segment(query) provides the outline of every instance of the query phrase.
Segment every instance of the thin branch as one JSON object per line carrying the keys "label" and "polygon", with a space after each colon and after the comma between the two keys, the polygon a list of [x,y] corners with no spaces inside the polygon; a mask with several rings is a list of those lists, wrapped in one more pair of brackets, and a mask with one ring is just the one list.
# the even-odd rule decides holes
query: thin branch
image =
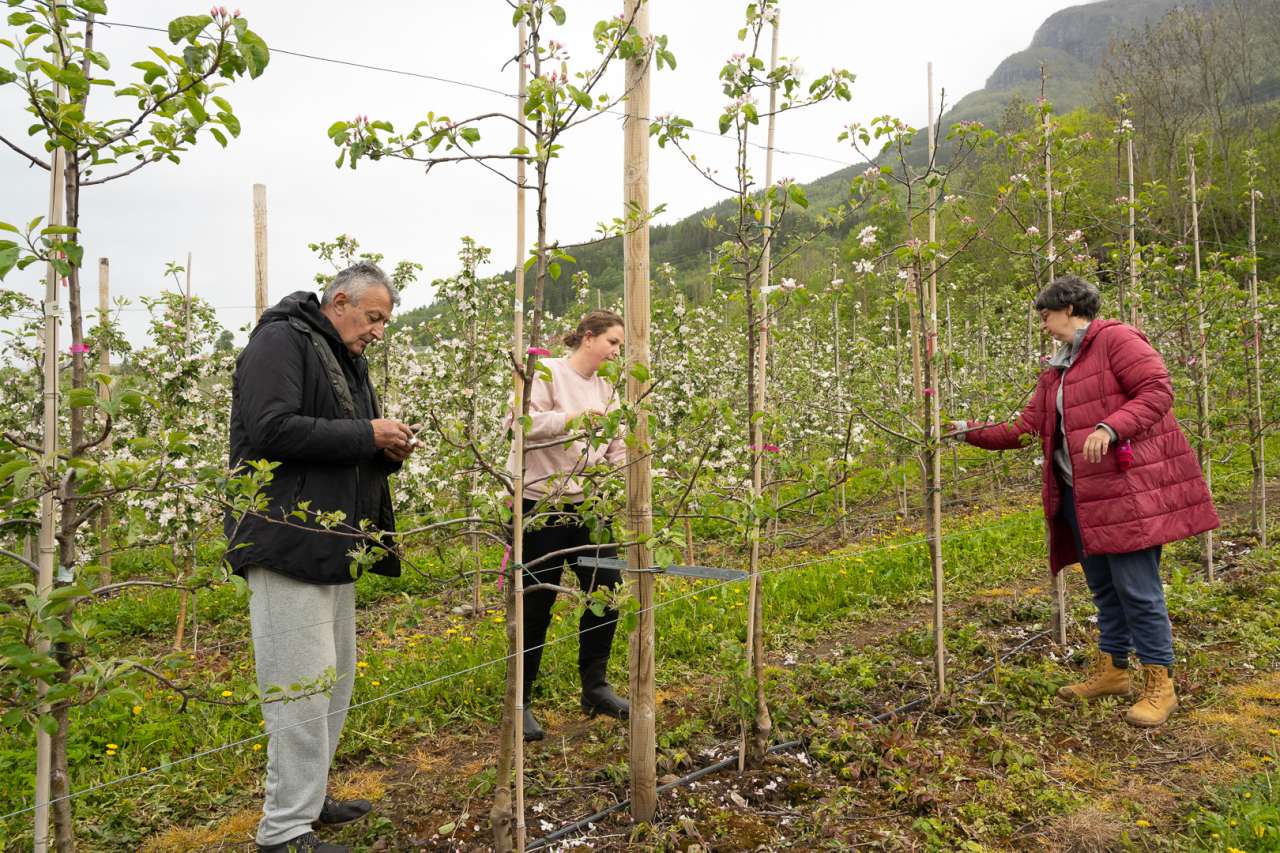
{"label": "thin branch", "polygon": [[32,165],[37,166],[47,171],[50,169],[50,165],[22,149],[1,134],[0,141],[12,150],[28,160]]}

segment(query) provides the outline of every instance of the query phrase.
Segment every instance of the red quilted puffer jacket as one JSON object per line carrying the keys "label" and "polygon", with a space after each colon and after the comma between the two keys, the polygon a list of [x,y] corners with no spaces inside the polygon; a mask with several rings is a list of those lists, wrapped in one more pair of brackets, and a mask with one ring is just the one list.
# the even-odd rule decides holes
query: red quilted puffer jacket
{"label": "red quilted puffer jacket", "polygon": [[[1164,362],[1140,331],[1114,320],[1092,321],[1064,381],[1063,408],[1081,536],[1086,554],[1126,553],[1176,541],[1220,526],[1197,459],[1172,413],[1173,389]],[[1052,366],[1041,375],[1030,402],[1015,421],[965,433],[968,443],[991,450],[1015,449],[1038,435],[1042,446],[1043,506],[1049,525],[1049,553],[1053,572],[1080,560],[1070,528],[1059,516],[1061,492],[1052,457],[1058,437],[1056,399],[1062,373]],[[1088,463],[1083,454],[1084,441],[1104,421],[1120,438],[1132,440],[1133,466],[1122,471],[1115,460],[1115,441],[1099,463]]]}

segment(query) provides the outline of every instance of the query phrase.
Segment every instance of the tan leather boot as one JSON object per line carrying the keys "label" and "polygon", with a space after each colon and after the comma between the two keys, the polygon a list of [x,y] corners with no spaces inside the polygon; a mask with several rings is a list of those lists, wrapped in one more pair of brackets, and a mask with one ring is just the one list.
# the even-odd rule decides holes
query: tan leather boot
{"label": "tan leather boot", "polygon": [[1141,698],[1126,712],[1125,721],[1133,725],[1143,727],[1155,727],[1163,724],[1178,704],[1173,681],[1166,666],[1142,666],[1145,683]]}
{"label": "tan leather boot", "polygon": [[1058,689],[1058,696],[1063,699],[1072,700],[1086,700],[1109,695],[1131,695],[1132,691],[1128,669],[1116,667],[1110,654],[1098,651],[1091,664],[1088,677],[1084,681],[1067,685]]}

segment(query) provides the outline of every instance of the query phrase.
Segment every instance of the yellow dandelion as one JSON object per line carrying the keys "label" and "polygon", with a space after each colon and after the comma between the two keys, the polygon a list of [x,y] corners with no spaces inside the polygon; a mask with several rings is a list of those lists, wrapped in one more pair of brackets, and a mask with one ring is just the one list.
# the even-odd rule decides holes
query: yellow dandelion
{"label": "yellow dandelion", "polygon": [[132,706],[132,711],[133,715],[140,715],[142,711],[142,707],[138,705]]}
{"label": "yellow dandelion", "polygon": [[470,636],[465,636],[461,638],[463,642],[472,642],[472,637]]}
{"label": "yellow dandelion", "polygon": [[380,681],[376,679],[370,681],[371,685],[375,687],[380,686]]}
{"label": "yellow dandelion", "polygon": [[1227,853],[1244,853],[1246,852],[1238,848],[1232,847],[1227,847]]}
{"label": "yellow dandelion", "polygon": [[223,690],[220,695],[225,698],[233,696],[233,692],[230,690]]}
{"label": "yellow dandelion", "polygon": [[1139,819],[1136,821],[1136,825],[1141,828],[1148,828],[1151,826],[1150,822],[1144,819]]}
{"label": "yellow dandelion", "polygon": [[1271,756],[1267,755],[1263,755],[1259,760],[1263,763],[1271,763],[1273,760]]}
{"label": "yellow dandelion", "polygon": [[263,748],[261,743],[254,743],[252,746],[252,750],[255,751],[259,751]]}
{"label": "yellow dandelion", "polygon": [[368,668],[368,661],[361,661],[357,662],[356,666],[360,669]]}
{"label": "yellow dandelion", "polygon": [[1266,826],[1259,824],[1255,824],[1253,827],[1253,832],[1256,838],[1262,839],[1266,832]]}
{"label": "yellow dandelion", "polygon": [[115,750],[107,750],[105,754],[106,754],[107,757],[113,757],[117,754]]}
{"label": "yellow dandelion", "polygon": [[106,745],[106,749],[114,751],[119,749],[118,745],[114,743],[109,743]]}
{"label": "yellow dandelion", "polygon": [[1274,728],[1270,728],[1272,729],[1268,729],[1268,734],[1273,737],[1280,737],[1280,729]]}
{"label": "yellow dandelion", "polygon": [[139,772],[144,773],[148,772],[148,768],[144,766],[139,769]]}
{"label": "yellow dandelion", "polygon": [[1253,795],[1252,792],[1247,791],[1243,793],[1243,798],[1247,800],[1247,799],[1251,799]]}

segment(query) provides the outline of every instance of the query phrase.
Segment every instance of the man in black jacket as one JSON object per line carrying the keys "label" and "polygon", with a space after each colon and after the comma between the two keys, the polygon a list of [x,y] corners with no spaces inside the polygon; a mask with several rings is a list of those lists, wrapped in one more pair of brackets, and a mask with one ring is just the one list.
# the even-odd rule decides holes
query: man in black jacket
{"label": "man in black jacket", "polygon": [[308,291],[295,292],[263,314],[235,365],[230,427],[230,458],[233,468],[262,458],[277,463],[266,490],[266,510],[226,519],[229,565],[248,582],[256,671],[269,738],[264,813],[257,832],[258,851],[339,853],[349,848],[320,843],[311,829],[353,821],[371,810],[367,801],[337,801],[326,795],[327,778],[351,698],[355,671],[354,580],[364,571],[399,577],[401,565],[387,533],[396,530],[388,480],[415,449],[414,427],[382,416],[363,353],[368,344],[380,339],[400,296],[378,266],[363,261],[337,274],[320,299]]}

